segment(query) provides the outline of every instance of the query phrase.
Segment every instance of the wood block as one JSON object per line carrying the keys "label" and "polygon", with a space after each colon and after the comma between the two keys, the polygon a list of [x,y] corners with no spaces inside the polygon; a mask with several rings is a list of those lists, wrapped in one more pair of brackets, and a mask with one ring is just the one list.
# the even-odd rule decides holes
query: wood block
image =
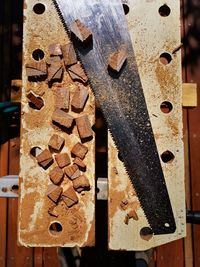
{"label": "wood block", "polygon": [[73,180],[73,186],[75,190],[79,193],[85,190],[90,190],[90,184],[88,179],[84,174],[82,175],[77,178]]}
{"label": "wood block", "polygon": [[60,56],[53,56],[49,57],[46,61],[46,64],[50,66],[50,65],[55,63],[56,61],[58,64],[58,61],[61,65],[62,61]]}
{"label": "wood block", "polygon": [[53,162],[53,158],[51,153],[48,149],[44,149],[46,150],[43,150],[40,154],[36,156],[36,158],[39,164],[40,165],[44,168],[46,168],[50,166],[50,164],[54,163]]}
{"label": "wood block", "polygon": [[52,120],[62,126],[67,127],[65,128],[70,128],[72,126],[73,120],[74,120],[72,116],[63,111],[59,109],[57,109],[53,112],[52,119]]}
{"label": "wood block", "polygon": [[26,66],[26,73],[28,77],[42,77],[47,75],[47,67],[45,62],[43,61],[39,62],[35,62],[27,63]]}
{"label": "wood block", "polygon": [[92,34],[90,30],[78,19],[76,20],[70,25],[70,29],[71,31],[81,42],[86,43],[92,39]]}
{"label": "wood block", "polygon": [[59,81],[61,81],[63,73],[63,67],[62,63],[58,61],[58,62],[56,61],[54,62],[52,62],[48,67],[48,74],[47,78],[48,82]]}
{"label": "wood block", "polygon": [[75,179],[80,176],[80,171],[77,165],[76,164],[72,164],[74,165],[69,166],[64,169],[65,173],[71,180]]}
{"label": "wood block", "polygon": [[88,151],[88,148],[84,145],[79,142],[72,148],[71,153],[77,157],[81,158],[79,159],[84,159],[84,158]]}
{"label": "wood block", "polygon": [[58,214],[56,210],[55,211],[56,205],[57,204],[53,204],[49,207],[48,212],[51,216],[58,217]]}
{"label": "wood block", "polygon": [[55,93],[55,107],[60,109],[67,110],[69,109],[70,94],[69,89],[65,88],[56,88]]}
{"label": "wood block", "polygon": [[42,98],[38,97],[36,97],[33,93],[29,92],[31,93],[27,94],[27,97],[33,106],[35,108],[39,110],[44,106],[44,102]]}
{"label": "wood block", "polygon": [[65,142],[65,139],[56,134],[53,134],[50,139],[48,145],[49,147],[54,149],[58,151],[62,148]]}
{"label": "wood block", "polygon": [[91,138],[93,137],[93,133],[89,119],[87,115],[84,115],[75,119],[78,131],[80,138],[81,139],[86,139]]}
{"label": "wood block", "polygon": [[182,99],[182,103],[183,107],[197,107],[197,84],[193,83],[183,83],[183,87],[182,88],[183,92]]}
{"label": "wood block", "polygon": [[69,155],[66,153],[60,153],[56,155],[55,154],[55,159],[59,167],[61,168],[65,167],[71,163],[71,161]]}
{"label": "wood block", "polygon": [[73,161],[74,164],[78,166],[80,170],[85,171],[86,169],[86,164],[82,161],[84,160],[82,160],[78,157],[76,157]]}
{"label": "wood block", "polygon": [[80,63],[77,63],[73,65],[68,68],[67,70],[70,76],[73,81],[79,81],[85,84],[88,82],[88,78],[85,73]]}
{"label": "wood block", "polygon": [[70,187],[62,193],[62,200],[64,201],[68,208],[69,208],[78,203],[78,198],[75,191],[73,187],[72,186]]}
{"label": "wood block", "polygon": [[61,195],[63,190],[62,187],[51,184],[52,185],[49,185],[47,193],[47,195],[53,202],[57,203]]}
{"label": "wood block", "polygon": [[51,180],[54,184],[58,184],[62,181],[64,174],[61,168],[57,167],[56,167],[50,171],[49,175]]}
{"label": "wood block", "polygon": [[50,56],[62,56],[62,54],[61,45],[56,43],[49,45],[49,52]]}
{"label": "wood block", "polygon": [[66,67],[73,65],[77,63],[77,57],[72,43],[71,42],[65,45],[62,45],[62,48],[63,58],[65,66],[68,66]]}
{"label": "wood block", "polygon": [[72,108],[74,111],[78,111],[79,112],[83,110],[89,95],[87,87],[83,86],[84,85],[79,85],[76,90],[73,96],[71,103]]}
{"label": "wood block", "polygon": [[125,45],[123,46],[117,51],[113,53],[109,56],[108,63],[108,68],[114,71],[119,72],[120,72],[121,69],[125,62],[127,58],[126,46]]}

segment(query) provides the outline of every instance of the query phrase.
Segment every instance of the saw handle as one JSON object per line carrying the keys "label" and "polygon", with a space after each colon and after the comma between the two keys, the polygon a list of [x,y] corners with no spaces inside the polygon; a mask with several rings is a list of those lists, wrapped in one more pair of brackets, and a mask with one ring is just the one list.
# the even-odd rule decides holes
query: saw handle
{"label": "saw handle", "polygon": [[186,214],[186,222],[189,223],[196,224],[200,224],[200,211],[187,211]]}

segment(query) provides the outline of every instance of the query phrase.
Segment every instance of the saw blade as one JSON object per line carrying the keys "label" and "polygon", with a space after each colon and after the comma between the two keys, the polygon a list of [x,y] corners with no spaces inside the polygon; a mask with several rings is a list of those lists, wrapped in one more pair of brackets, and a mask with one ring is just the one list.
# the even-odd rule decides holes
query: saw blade
{"label": "saw blade", "polygon": [[[136,191],[141,205],[154,234],[167,234],[175,232],[176,226],[166,184],[161,165],[148,112],[140,79],[138,72],[136,61],[121,2],[120,0],[53,0],[69,34],[70,32],[70,27],[75,20],[79,19],[92,33],[92,41],[85,45],[75,41],[74,45],[77,49],[80,58],[89,79],[96,98],[100,105],[108,125],[109,129],[122,158],[127,172]],[[108,60],[110,55],[118,50],[125,45],[127,53],[127,59],[119,74],[108,72]]]}

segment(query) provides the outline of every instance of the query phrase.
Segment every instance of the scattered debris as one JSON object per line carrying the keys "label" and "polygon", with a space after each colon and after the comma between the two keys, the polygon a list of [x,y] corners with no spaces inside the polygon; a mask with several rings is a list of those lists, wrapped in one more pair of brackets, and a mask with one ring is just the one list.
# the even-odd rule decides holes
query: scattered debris
{"label": "scattered debris", "polygon": [[50,56],[62,56],[62,54],[61,45],[56,43],[54,44],[49,45],[49,52]]}
{"label": "scattered debris", "polygon": [[70,187],[62,193],[62,198],[64,202],[67,206],[69,208],[76,204],[77,202],[78,204],[78,198],[75,191],[73,187],[72,186]]}
{"label": "scattered debris", "polygon": [[79,112],[83,110],[89,95],[88,90],[85,86],[81,85],[79,85],[75,91],[71,102],[72,109]]}
{"label": "scattered debris", "polygon": [[86,164],[78,157],[76,157],[73,161],[73,163],[77,165],[80,169],[80,170],[85,171],[86,169]]}
{"label": "scattered debris", "polygon": [[69,155],[66,153],[61,153],[56,155],[55,154],[55,159],[59,167],[62,168],[68,166],[71,162]]}
{"label": "scattered debris", "polygon": [[128,204],[128,200],[126,199],[125,199],[121,201],[120,206],[124,211],[126,209]]}
{"label": "scattered debris", "polygon": [[72,80],[77,81],[83,82],[84,84],[87,83],[88,79],[88,78],[85,73],[80,63],[77,63],[73,65],[68,68],[67,70]]}
{"label": "scattered debris", "polygon": [[136,221],[138,221],[138,219],[139,219],[137,214],[135,210],[131,210],[125,217],[124,221],[126,225],[127,224],[128,226],[129,221],[131,218]]}
{"label": "scattered debris", "polygon": [[41,97],[37,97],[32,93],[31,92],[27,94],[27,98],[28,98],[33,107],[34,108],[39,110],[44,106],[44,102],[42,98]]}
{"label": "scattered debris", "polygon": [[56,210],[55,211],[56,205],[57,204],[54,204],[50,206],[48,210],[48,212],[51,216],[58,217],[58,214]]}
{"label": "scattered debris", "polygon": [[50,139],[48,145],[49,147],[58,151],[63,147],[65,140],[65,139],[56,134],[53,134]]}
{"label": "scattered debris", "polygon": [[73,121],[73,117],[60,109],[57,108],[53,113],[52,118],[52,120],[62,126],[67,127],[65,128],[70,128],[72,125]]}
{"label": "scattered debris", "polygon": [[51,153],[48,149],[44,149],[46,150],[43,150],[40,154],[36,156],[36,158],[39,164],[40,165],[44,168],[46,168],[50,166],[53,162],[53,158]]}
{"label": "scattered debris", "polygon": [[72,148],[71,153],[75,156],[81,158],[79,159],[84,159],[84,158],[88,151],[88,148],[84,145],[79,142]]}
{"label": "scattered debris", "polygon": [[62,45],[62,50],[64,63],[66,67],[73,65],[77,63],[77,57],[72,43],[71,42],[65,45]]}
{"label": "scattered debris", "polygon": [[57,166],[58,167],[56,167],[50,171],[49,175],[51,180],[54,184],[58,184],[62,181],[64,174],[62,170],[62,169]]}
{"label": "scattered debris", "polygon": [[47,76],[47,66],[45,62],[43,61],[39,61],[41,62],[37,62],[27,63],[25,67],[26,67],[26,73],[28,77],[36,78],[41,77]]}
{"label": "scattered debris", "polygon": [[127,54],[126,47],[125,45],[122,45],[120,49],[117,51],[113,53],[109,56],[108,63],[108,68],[116,72],[120,72],[121,69],[125,62],[127,58]]}
{"label": "scattered debris", "polygon": [[55,61],[51,63],[48,67],[48,76],[47,78],[48,82],[61,81],[63,74],[63,67],[62,62],[58,61],[59,62]]}
{"label": "scattered debris", "polygon": [[83,23],[78,19],[76,20],[70,25],[70,29],[71,31],[78,39],[80,41],[83,43],[87,43],[91,41],[92,39],[92,34],[91,32],[85,24]]}
{"label": "scattered debris", "polygon": [[79,175],[80,177],[80,171],[77,165],[76,164],[72,164],[74,165],[69,166],[64,169],[65,173],[71,180],[76,179]]}
{"label": "scattered debris", "polygon": [[70,94],[69,89],[65,88],[56,88],[55,93],[55,107],[60,109],[67,110],[69,109]]}
{"label": "scattered debris", "polygon": [[53,202],[57,203],[61,195],[63,190],[62,187],[54,185],[55,184],[50,184],[52,185],[49,185],[47,193],[47,195]]}
{"label": "scattered debris", "polygon": [[80,139],[84,139],[91,138],[93,137],[93,133],[89,119],[87,115],[84,115],[75,119],[78,131],[80,138]]}
{"label": "scattered debris", "polygon": [[82,175],[77,178],[73,180],[73,186],[75,190],[79,193],[83,191],[84,190],[90,190],[90,184],[88,179],[84,174]]}

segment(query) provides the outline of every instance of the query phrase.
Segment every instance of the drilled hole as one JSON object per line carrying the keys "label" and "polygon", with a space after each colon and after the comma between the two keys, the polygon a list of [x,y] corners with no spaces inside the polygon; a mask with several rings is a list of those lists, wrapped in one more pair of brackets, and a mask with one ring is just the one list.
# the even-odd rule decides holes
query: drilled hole
{"label": "drilled hole", "polygon": [[61,224],[58,222],[54,222],[50,224],[52,225],[49,226],[49,230],[51,234],[56,235],[57,235],[62,232],[63,229]]}
{"label": "drilled hole", "polygon": [[140,235],[143,240],[149,241],[153,236],[153,232],[151,228],[149,227],[143,227],[140,231]]}
{"label": "drilled hole", "polygon": [[41,3],[38,3],[34,5],[33,10],[36,14],[40,15],[44,13],[45,11],[45,5]]}
{"label": "drilled hole", "polygon": [[34,157],[35,157],[41,153],[42,151],[43,150],[39,147],[33,147],[32,149],[31,147],[30,154]]}
{"label": "drilled hole", "polygon": [[1,191],[5,193],[8,191],[7,187],[2,187]]}
{"label": "drilled hole", "polygon": [[162,17],[166,17],[170,15],[171,11],[171,9],[165,4],[163,5],[159,8],[159,13]]}
{"label": "drilled hole", "polygon": [[172,57],[169,53],[165,52],[166,53],[162,53],[160,56],[160,61],[163,65],[167,65],[172,61]]}
{"label": "drilled hole", "polygon": [[11,187],[11,191],[16,192],[18,192],[19,188],[19,186],[18,185],[14,185]]}
{"label": "drilled hole", "polygon": [[130,9],[128,5],[129,4],[125,4],[124,2],[123,7],[125,15],[127,15],[129,13]]}
{"label": "drilled hole", "polygon": [[166,114],[171,112],[173,108],[173,106],[169,101],[165,101],[161,103],[160,108],[163,113],[167,113]]}
{"label": "drilled hole", "polygon": [[170,151],[168,150],[166,151],[161,154],[161,158],[164,163],[167,163],[172,162],[175,157],[173,153]]}
{"label": "drilled hole", "polygon": [[43,59],[44,57],[44,53],[41,49],[37,49],[33,51],[32,56],[34,60],[39,61]]}

